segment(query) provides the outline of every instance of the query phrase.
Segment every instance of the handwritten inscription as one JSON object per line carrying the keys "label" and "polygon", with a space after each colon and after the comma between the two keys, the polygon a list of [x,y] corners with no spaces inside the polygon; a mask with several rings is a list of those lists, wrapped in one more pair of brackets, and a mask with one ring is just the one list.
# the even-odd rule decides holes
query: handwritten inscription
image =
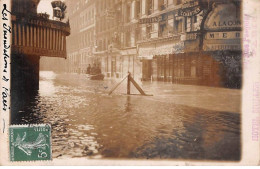
{"label": "handwritten inscription", "polygon": [[[3,61],[2,74],[2,88],[1,92],[2,100],[2,111],[5,112],[9,110],[9,96],[10,92],[9,85],[10,82],[9,77],[9,70],[10,60],[9,51],[11,47],[11,46],[9,43],[9,38],[11,34],[11,27],[8,23],[8,16],[11,16],[11,12],[8,10],[7,5],[8,4],[3,4],[3,7],[1,12],[2,14],[2,20],[3,42],[2,40],[3,45],[2,58],[3,58],[2,63]],[[3,122],[5,121],[3,118]],[[5,128],[4,125],[3,128]],[[4,133],[4,130],[3,131]]]}

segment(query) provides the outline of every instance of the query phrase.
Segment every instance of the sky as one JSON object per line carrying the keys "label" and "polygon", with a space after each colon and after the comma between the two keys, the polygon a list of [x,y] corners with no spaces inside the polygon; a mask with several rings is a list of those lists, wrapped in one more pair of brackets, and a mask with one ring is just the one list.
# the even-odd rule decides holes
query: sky
{"label": "sky", "polygon": [[41,0],[38,6],[37,11],[39,13],[45,13],[45,12],[50,15],[50,19],[52,19],[53,13],[53,9],[51,5],[51,2],[54,0]]}

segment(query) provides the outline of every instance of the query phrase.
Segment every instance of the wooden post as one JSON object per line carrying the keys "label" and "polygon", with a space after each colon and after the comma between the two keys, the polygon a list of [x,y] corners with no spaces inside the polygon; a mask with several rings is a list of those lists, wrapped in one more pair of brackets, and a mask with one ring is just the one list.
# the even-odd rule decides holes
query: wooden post
{"label": "wooden post", "polygon": [[131,74],[129,73],[128,72],[127,81],[127,95],[130,95],[130,78]]}
{"label": "wooden post", "polygon": [[[145,93],[141,88],[131,76],[130,73],[128,77],[129,81],[129,87],[130,85],[130,80],[136,88],[141,94],[142,95],[147,95]],[[129,93],[130,95],[130,91],[129,89]],[[129,88],[130,90],[130,87]],[[127,94],[128,94],[128,93],[127,92]]]}
{"label": "wooden post", "polygon": [[117,87],[127,78],[127,95],[130,95],[130,85],[132,81],[133,84],[136,88],[141,94],[142,95],[147,96],[151,96],[153,95],[145,94],[145,93],[142,89],[133,78],[132,78],[130,73],[128,71],[128,73],[117,85],[113,88],[112,89],[108,94],[109,94],[109,95],[113,93],[114,89],[115,91]]}

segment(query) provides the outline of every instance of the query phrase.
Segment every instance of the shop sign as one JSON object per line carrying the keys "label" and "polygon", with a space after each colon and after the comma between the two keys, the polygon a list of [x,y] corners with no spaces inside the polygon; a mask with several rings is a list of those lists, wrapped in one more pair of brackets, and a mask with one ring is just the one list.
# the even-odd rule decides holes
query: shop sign
{"label": "shop sign", "polygon": [[230,3],[231,4],[218,4],[209,15],[206,20],[205,23],[205,29],[211,30],[224,29],[237,28],[241,28],[241,21],[240,17],[237,13],[238,9],[237,8],[234,4]]}
{"label": "shop sign", "polygon": [[176,17],[183,16],[193,16],[199,14],[201,12],[201,8],[198,6],[196,7],[195,7],[191,9],[180,9],[176,15],[175,14]]}
{"label": "shop sign", "polygon": [[187,0],[183,3],[182,8],[182,9],[186,8],[190,8],[194,7],[199,6],[199,4],[198,0]]}
{"label": "shop sign", "polygon": [[141,24],[155,23],[159,22],[163,20],[163,17],[161,16],[154,16],[156,17],[144,18],[139,19],[138,23]]}
{"label": "shop sign", "polygon": [[230,32],[208,32],[205,37],[205,39],[210,39],[208,40],[213,39],[240,39],[241,37],[241,32],[239,31],[232,31]]}
{"label": "shop sign", "polygon": [[186,36],[186,40],[196,40],[198,35],[196,34],[198,33],[187,33]]}
{"label": "shop sign", "polygon": [[178,42],[180,43],[170,44],[163,44],[159,46],[155,47],[140,47],[139,50],[139,56],[142,57],[152,56],[159,55],[163,55],[172,54],[183,53],[184,49],[184,42]]}
{"label": "shop sign", "polygon": [[210,51],[225,50],[241,50],[241,44],[205,44],[204,46],[204,50],[206,51]]}
{"label": "shop sign", "polygon": [[210,32],[206,33],[205,37],[204,46],[204,50],[208,51],[225,50],[241,50],[241,32],[237,31],[232,31],[230,32]]}

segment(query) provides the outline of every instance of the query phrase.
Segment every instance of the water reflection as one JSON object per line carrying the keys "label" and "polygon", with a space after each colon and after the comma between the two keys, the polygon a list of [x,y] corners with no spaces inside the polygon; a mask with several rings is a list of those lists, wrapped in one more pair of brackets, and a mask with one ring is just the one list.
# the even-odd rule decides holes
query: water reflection
{"label": "water reflection", "polygon": [[81,157],[96,158],[171,158],[229,160],[240,160],[240,115],[237,113],[233,113],[213,111],[185,106],[177,105],[172,101],[154,96],[153,98],[143,96],[107,95],[107,90],[116,82],[110,81],[88,81],[85,76],[73,74],[55,74],[51,72],[41,72],[40,90],[37,95],[27,102],[27,106],[20,109],[16,119],[12,122],[23,124],[24,123],[50,123],[52,126],[52,142],[53,158]]}

